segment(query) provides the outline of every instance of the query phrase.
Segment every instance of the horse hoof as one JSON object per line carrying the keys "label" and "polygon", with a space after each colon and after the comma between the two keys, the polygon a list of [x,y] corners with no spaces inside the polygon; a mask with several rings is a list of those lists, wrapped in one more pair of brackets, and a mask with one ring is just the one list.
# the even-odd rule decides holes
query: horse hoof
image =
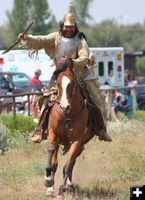
{"label": "horse hoof", "polygon": [[73,185],[68,185],[67,188],[68,186],[68,190],[70,193],[74,193],[76,191],[75,186],[76,185],[71,184]]}
{"label": "horse hoof", "polygon": [[55,197],[54,192],[54,191],[53,187],[49,187],[51,188],[48,188],[46,192],[46,196],[53,197]]}
{"label": "horse hoof", "polygon": [[45,176],[44,185],[47,187],[52,187],[54,184],[54,180],[52,176],[48,177]]}

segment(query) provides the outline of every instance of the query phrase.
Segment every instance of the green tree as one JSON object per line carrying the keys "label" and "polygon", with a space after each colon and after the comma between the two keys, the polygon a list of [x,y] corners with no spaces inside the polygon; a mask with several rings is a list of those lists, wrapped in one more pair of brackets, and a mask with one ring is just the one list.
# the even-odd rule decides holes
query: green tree
{"label": "green tree", "polygon": [[10,42],[15,41],[18,34],[23,31],[29,22],[29,15],[30,1],[28,0],[18,1],[20,0],[14,0],[14,6],[11,13],[9,12],[7,12],[7,14],[9,21],[8,25],[9,35],[9,40]]}
{"label": "green tree", "polygon": [[29,23],[33,21],[34,23],[31,29],[31,33],[34,34],[45,34],[57,24],[55,18],[52,14],[49,8],[48,1],[46,0],[41,1],[37,0],[24,0],[22,1],[18,0],[14,0],[14,4],[13,8],[11,12],[7,12],[8,20],[9,18],[8,29],[8,36],[7,36],[9,43],[11,43],[15,41],[19,33],[23,32],[28,25]]}
{"label": "green tree", "polygon": [[32,28],[33,31],[31,31],[35,34],[47,34],[53,27],[57,25],[55,17],[52,14],[49,8],[49,6],[47,0],[39,1],[41,0],[30,0],[32,1],[31,16],[31,20],[35,22],[34,26]]}
{"label": "green tree", "polygon": [[123,43],[122,44],[126,50],[126,52],[137,51],[139,49],[145,49],[145,43],[143,41],[145,40],[145,36],[144,31],[145,33],[145,28],[142,24],[138,23],[135,24],[123,26],[120,27],[120,31],[122,34]]}
{"label": "green tree", "polygon": [[139,70],[139,74],[142,75],[144,75],[145,73],[145,57],[138,57],[136,60],[136,65]]}
{"label": "green tree", "polygon": [[89,46],[98,47],[113,47],[122,46],[122,40],[118,24],[115,21],[111,20],[106,20],[98,24],[91,26],[88,28],[86,30]]}
{"label": "green tree", "polygon": [[88,11],[90,3],[94,0],[83,0],[83,3],[82,0],[74,0],[72,1],[73,3],[74,8],[75,16],[76,14],[78,24],[82,26],[86,26],[87,24],[86,20],[89,19],[91,19],[91,16],[90,16]]}

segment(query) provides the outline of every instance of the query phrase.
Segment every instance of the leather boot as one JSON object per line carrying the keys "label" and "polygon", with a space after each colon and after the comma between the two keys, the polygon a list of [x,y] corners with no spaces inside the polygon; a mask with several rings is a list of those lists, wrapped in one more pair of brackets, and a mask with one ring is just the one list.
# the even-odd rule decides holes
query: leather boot
{"label": "leather boot", "polygon": [[42,132],[41,131],[36,129],[34,132],[34,134],[32,136],[31,141],[36,143],[40,143],[42,140]]}
{"label": "leather boot", "polygon": [[112,140],[110,136],[109,136],[105,130],[100,130],[98,139],[101,140],[108,141],[106,142],[111,142]]}

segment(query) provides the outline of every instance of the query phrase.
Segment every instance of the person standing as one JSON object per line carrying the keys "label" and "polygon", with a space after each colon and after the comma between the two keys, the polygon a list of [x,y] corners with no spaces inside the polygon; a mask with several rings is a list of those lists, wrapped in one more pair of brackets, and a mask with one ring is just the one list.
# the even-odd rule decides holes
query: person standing
{"label": "person standing", "polygon": [[131,110],[129,113],[129,116],[132,116],[133,112],[136,111],[137,104],[136,93],[136,88],[135,88],[137,84],[137,80],[135,79],[135,75],[132,71],[128,73],[128,82],[127,86],[131,88],[127,88],[127,94],[128,102],[130,106]]}
{"label": "person standing", "polygon": [[[40,76],[42,73],[40,69],[36,69],[34,73],[34,75],[32,79],[31,78],[30,83],[32,87],[31,93],[32,92],[40,92],[42,87],[42,84],[39,78],[40,78]],[[34,120],[34,122],[38,123],[39,119],[38,121],[38,106],[39,96],[37,95],[32,95],[31,102],[31,110],[32,116]]]}
{"label": "person standing", "polygon": [[[131,87],[135,87],[137,84],[137,79],[136,81],[135,76],[133,72],[129,72],[127,78],[128,78],[128,82],[127,86]],[[132,95],[133,93],[131,89],[128,89],[128,95]]]}
{"label": "person standing", "polygon": [[41,84],[41,82],[39,78],[40,78],[40,76],[42,73],[40,69],[36,69],[38,70],[35,70],[33,78],[30,80],[30,84],[33,85]]}

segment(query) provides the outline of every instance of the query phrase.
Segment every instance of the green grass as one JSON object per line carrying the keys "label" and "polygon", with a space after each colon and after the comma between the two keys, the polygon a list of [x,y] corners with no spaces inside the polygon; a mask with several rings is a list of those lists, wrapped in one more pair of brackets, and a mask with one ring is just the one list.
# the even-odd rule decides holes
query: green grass
{"label": "green grass", "polygon": [[133,114],[133,118],[140,121],[144,121],[145,123],[145,111],[137,111]]}
{"label": "green grass", "polygon": [[[0,116],[0,132],[2,135],[2,136],[6,138],[7,143],[7,147],[12,148],[12,147],[21,148],[25,148],[25,140],[28,140],[30,136],[36,125],[33,121],[32,117],[30,117],[22,115],[16,115],[15,117],[11,114],[3,114],[1,115]],[[1,150],[1,146],[0,144],[0,148]]]}
{"label": "green grass", "polygon": [[[135,119],[130,120],[126,120],[118,123],[108,122],[108,133],[112,136],[113,142],[109,143],[97,141],[95,138],[85,145],[85,150],[78,158],[75,166],[73,180],[75,184],[77,184],[75,195],[72,197],[67,195],[65,199],[80,200],[129,200],[130,186],[135,185],[141,185],[145,183],[145,173],[144,160],[145,150],[144,146],[145,136],[144,131],[144,121],[140,121]],[[13,200],[17,199],[26,200],[45,200],[49,198],[45,196],[46,189],[43,184],[45,169],[47,162],[47,143],[43,143],[36,145],[28,140],[24,140],[24,138],[20,137],[20,144],[17,148],[16,144],[7,152],[2,156],[0,156],[0,188],[2,188],[0,195],[0,199],[7,200],[5,199]],[[59,159],[59,165],[55,179],[56,185],[55,190],[57,194],[59,185],[62,183],[62,168],[66,161],[66,156],[61,156],[59,152],[58,161]]]}
{"label": "green grass", "polygon": [[11,114],[3,114],[1,115],[0,116],[0,120],[4,123],[7,128],[11,130],[11,133],[15,132],[15,130],[19,130],[23,133],[26,133],[29,129],[29,131],[34,129],[35,127],[35,123],[33,122],[33,118],[28,116],[20,115],[22,114],[17,114],[15,117]]}

